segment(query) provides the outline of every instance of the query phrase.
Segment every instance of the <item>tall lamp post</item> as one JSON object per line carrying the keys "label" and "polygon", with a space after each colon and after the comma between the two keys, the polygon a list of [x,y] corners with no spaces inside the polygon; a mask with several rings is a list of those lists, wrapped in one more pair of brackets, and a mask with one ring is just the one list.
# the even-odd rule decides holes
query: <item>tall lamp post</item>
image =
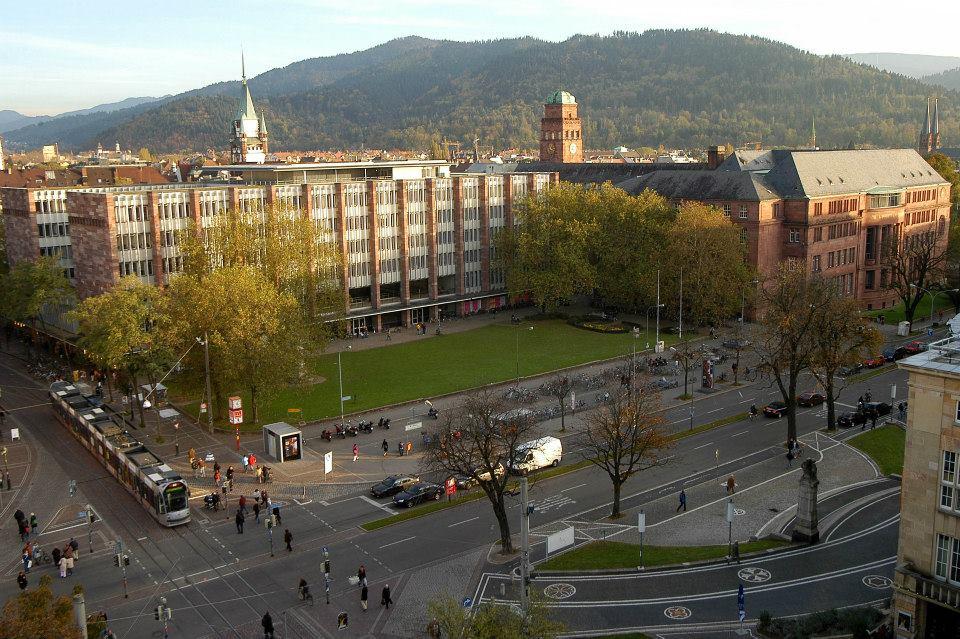
{"label": "tall lamp post", "polygon": [[[516,332],[516,384],[519,389],[520,383],[520,359],[519,355],[520,333],[520,327],[518,324]],[[534,327],[530,325],[527,330],[532,331]]]}
{"label": "tall lamp post", "polygon": [[958,292],[959,289],[950,289],[940,290],[935,293],[931,290],[925,288],[912,283],[910,285],[911,288],[916,288],[930,295],[931,296],[930,319],[931,327],[933,323],[935,304],[935,299],[939,294],[944,293]]}
{"label": "tall lamp post", "polygon": [[655,343],[655,352],[659,352],[656,350],[659,346],[659,324],[661,303],[660,302],[660,271],[658,268],[657,273],[657,288],[656,311]]}
{"label": "tall lamp post", "polygon": [[[645,336],[646,341],[647,339],[646,347],[649,348],[649,319],[650,311],[651,311],[658,306],[649,306],[646,311]],[[661,307],[664,304],[657,305]]]}
{"label": "tall lamp post", "polygon": [[682,321],[683,301],[682,290],[683,284],[682,267],[681,265],[679,275],[679,309],[678,332],[678,339],[682,340]]}
{"label": "tall lamp post", "polygon": [[[340,408],[341,426],[343,426],[344,418],[344,402],[343,385],[342,364],[341,357],[342,351],[338,351],[338,367]],[[347,350],[351,350],[353,345],[347,345]]]}

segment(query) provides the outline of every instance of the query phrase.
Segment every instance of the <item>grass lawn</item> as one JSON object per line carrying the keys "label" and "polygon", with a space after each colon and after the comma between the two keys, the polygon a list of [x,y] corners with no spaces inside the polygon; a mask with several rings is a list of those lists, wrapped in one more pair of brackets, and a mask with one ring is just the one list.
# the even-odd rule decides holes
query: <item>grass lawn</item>
{"label": "grass lawn", "polygon": [[[583,363],[629,354],[635,340],[631,334],[603,334],[574,327],[561,320],[542,320],[519,325],[497,324],[457,333],[425,337],[416,341],[342,354],[344,394],[353,398],[344,405],[345,412],[355,412],[395,403],[440,395],[488,384],[514,379],[517,374],[517,340],[519,336],[520,376],[528,376]],[[310,421],[339,415],[337,359],[336,354],[325,354],[309,362],[313,373],[321,382],[306,387],[285,389],[265,404],[260,422],[287,420],[287,408],[301,408],[304,421]],[[184,393],[172,384],[173,391],[187,410],[196,414],[202,389]],[[249,396],[242,394],[246,411],[249,416]],[[671,335],[661,335],[669,343],[677,339]],[[645,346],[645,340],[641,337],[637,346]]]}
{"label": "grass lawn", "polygon": [[[595,541],[553,558],[538,566],[542,570],[581,570],[628,569],[637,567],[639,548],[637,544],[611,541]],[[645,545],[643,549],[643,566],[650,567],[721,558],[727,556],[728,545],[697,546],[693,547],[677,546],[649,546]],[[753,542],[744,542],[740,544],[740,554],[787,546],[791,543],[779,540],[760,540]]]}
{"label": "grass lawn", "polygon": [[880,428],[867,431],[849,440],[850,444],[868,455],[876,462],[883,474],[902,474],[904,457],[905,431],[895,426],[885,426]]}
{"label": "grass lawn", "polygon": [[[887,309],[866,312],[865,315],[875,318],[880,315],[885,315],[885,324],[895,324],[901,321],[905,320],[903,303],[900,303],[895,306]],[[940,294],[936,296],[936,303],[934,311],[934,320],[937,320],[936,312],[940,310],[944,310],[944,321],[953,316],[953,303],[946,294]],[[925,320],[929,320],[930,316],[931,297],[926,293],[921,300],[915,311],[914,316],[914,321]]]}

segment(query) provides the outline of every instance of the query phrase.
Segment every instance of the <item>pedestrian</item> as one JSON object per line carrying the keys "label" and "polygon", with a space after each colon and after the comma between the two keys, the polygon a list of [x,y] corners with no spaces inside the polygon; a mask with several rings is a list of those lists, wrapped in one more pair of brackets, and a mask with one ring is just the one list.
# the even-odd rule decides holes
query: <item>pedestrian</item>
{"label": "pedestrian", "polygon": [[382,590],[381,601],[381,605],[386,607],[389,611],[390,604],[394,602],[392,602],[389,584],[385,584]]}
{"label": "pedestrian", "polygon": [[865,394],[865,402],[870,404],[872,395],[870,389],[868,389]]}
{"label": "pedestrian", "polygon": [[292,552],[292,545],[291,547],[293,537],[289,529],[285,529],[284,537],[284,541],[286,545],[287,552]]}
{"label": "pedestrian", "polygon": [[732,556],[736,563],[740,565],[740,555],[739,542],[734,540],[732,547]]}
{"label": "pedestrian", "polygon": [[386,439],[384,439],[382,443],[383,456],[386,457],[388,453],[388,447],[389,449],[388,443]]}
{"label": "pedestrian", "polygon": [[257,468],[256,466],[256,475],[258,483],[261,484],[263,483],[263,473],[262,468],[258,466]]}
{"label": "pedestrian", "polygon": [[245,495],[241,495],[239,499],[238,504],[240,511],[245,513],[246,511],[246,500]]}
{"label": "pedestrian", "polygon": [[234,469],[231,464],[227,469],[226,472],[226,477],[228,481],[232,481],[234,474]]}
{"label": "pedestrian", "polygon": [[53,566],[59,566],[62,555],[61,551],[58,547],[54,547],[52,552]]}
{"label": "pedestrian", "polygon": [[188,460],[192,463],[196,458],[196,453],[195,448],[191,446],[188,450]]}
{"label": "pedestrian", "polygon": [[734,475],[731,474],[726,481],[726,489],[728,495],[734,495],[735,491],[736,484]]}
{"label": "pedestrian", "polygon": [[354,443],[353,446],[353,462],[358,462],[359,452],[358,444]]}
{"label": "pedestrian", "polygon": [[219,474],[221,469],[219,462],[215,461],[214,460],[214,465],[213,469],[215,474]]}
{"label": "pedestrian", "polygon": [[245,518],[242,510],[238,509],[235,517],[235,521],[238,534],[243,534],[243,530],[244,526]]}
{"label": "pedestrian", "polygon": [[678,512],[682,509],[685,513],[687,509],[686,503],[687,499],[686,496],[685,491],[682,487],[679,497],[679,504],[675,512]]}
{"label": "pedestrian", "polygon": [[14,512],[14,517],[17,522],[21,522],[25,519],[25,515],[22,510],[18,509]]}
{"label": "pedestrian", "polygon": [[786,455],[788,463],[788,468],[792,468],[792,462],[794,458],[793,452],[788,450],[787,454]]}
{"label": "pedestrian", "polygon": [[368,586],[364,583],[361,589],[361,606],[363,611],[366,612],[368,608]]}
{"label": "pedestrian", "polygon": [[31,552],[26,549],[22,551],[21,561],[22,559],[23,569],[25,573],[29,573],[31,568],[32,562]]}
{"label": "pedestrian", "polygon": [[215,470],[213,478],[214,478],[214,484],[215,486],[219,486],[221,482],[221,475],[219,470]]}
{"label": "pedestrian", "polygon": [[30,527],[33,532],[37,534],[38,521],[37,517],[35,513],[31,512],[30,517]]}
{"label": "pedestrian", "polygon": [[68,542],[74,554],[77,554],[79,549],[79,545],[77,541],[74,537],[71,537],[69,542]]}
{"label": "pedestrian", "polygon": [[901,421],[905,420],[906,412],[906,405],[903,401],[898,404],[898,410],[899,418]]}
{"label": "pedestrian", "polygon": [[404,445],[402,441],[398,442],[398,450],[399,456],[403,457],[404,451]]}
{"label": "pedestrian", "polygon": [[357,573],[358,580],[358,584],[362,585],[366,585],[367,583],[366,571],[365,567],[362,563],[358,570],[358,575]]}
{"label": "pedestrian", "polygon": [[242,456],[242,469],[245,474],[247,471],[248,463],[249,459],[247,455]]}
{"label": "pedestrian", "polygon": [[[22,571],[20,571],[17,578],[17,582],[21,591],[26,589],[28,585],[26,574]],[[364,609],[366,609],[365,601],[364,603]]]}
{"label": "pedestrian", "polygon": [[262,627],[264,632],[264,639],[274,639],[274,629],[272,619],[268,611],[263,616],[261,622]]}
{"label": "pedestrian", "polygon": [[280,507],[275,504],[272,508],[272,513],[276,521],[276,525],[281,525],[282,521],[280,511]]}
{"label": "pedestrian", "polygon": [[406,454],[408,455],[412,454],[412,450],[413,446],[412,441],[408,441],[406,445]]}
{"label": "pedestrian", "polygon": [[258,523],[260,522],[259,515],[260,517],[260,506],[259,501],[255,501],[253,508],[253,512],[255,516],[255,522]]}
{"label": "pedestrian", "polygon": [[205,478],[205,473],[206,469],[205,460],[203,459],[199,459],[198,461],[199,471],[199,475],[201,478]]}
{"label": "pedestrian", "polygon": [[72,547],[68,543],[64,550],[64,557],[63,557],[66,561],[66,576],[72,575],[75,562],[75,553]]}
{"label": "pedestrian", "polygon": [[254,453],[250,453],[248,458],[248,462],[251,469],[255,468],[256,466],[257,459]]}
{"label": "pedestrian", "polygon": [[878,415],[877,411],[871,411],[870,417],[871,421],[871,429],[874,429],[876,427]]}
{"label": "pedestrian", "polygon": [[61,555],[61,556],[57,564],[59,568],[60,578],[66,578],[67,574],[67,560],[65,555]]}

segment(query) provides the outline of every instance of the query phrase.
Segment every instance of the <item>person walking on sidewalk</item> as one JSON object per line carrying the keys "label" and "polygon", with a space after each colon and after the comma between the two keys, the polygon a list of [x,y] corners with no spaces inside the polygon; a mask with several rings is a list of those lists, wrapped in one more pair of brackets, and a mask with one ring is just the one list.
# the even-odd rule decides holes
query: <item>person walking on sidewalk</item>
{"label": "person walking on sidewalk", "polygon": [[292,545],[291,547],[293,537],[289,529],[285,529],[284,537],[284,541],[286,545],[287,552],[292,552]]}
{"label": "person walking on sidewalk", "polygon": [[368,608],[368,586],[364,583],[361,589],[361,606],[363,611],[366,612]]}
{"label": "person walking on sidewalk", "polygon": [[238,509],[235,517],[235,521],[238,534],[243,534],[243,531],[245,519],[243,511],[240,509]]}
{"label": "person walking on sidewalk", "polygon": [[366,570],[364,565],[362,563],[358,570],[357,576],[358,578],[358,584],[363,586],[367,584]]}
{"label": "person walking on sidewalk", "polygon": [[354,443],[352,451],[353,451],[353,462],[358,462],[359,452],[358,444]]}
{"label": "person walking on sidewalk", "polygon": [[253,512],[255,516],[255,522],[259,524],[260,520],[259,518],[260,514],[260,504],[258,500],[254,502],[253,511]]}
{"label": "person walking on sidewalk", "polygon": [[398,450],[399,456],[403,457],[404,451],[404,444],[402,440],[398,443]]}
{"label": "person walking on sidewalk", "polygon": [[687,509],[686,504],[687,500],[684,488],[682,488],[679,495],[679,504],[676,510],[678,512],[682,509],[685,513]]}
{"label": "person walking on sidewalk", "polygon": [[264,632],[264,639],[274,639],[274,629],[272,619],[268,611],[263,616],[261,622],[262,627]]}
{"label": "person walking on sidewalk", "polygon": [[238,505],[241,512],[245,513],[246,511],[246,500],[245,495],[241,495],[239,498]]}
{"label": "person walking on sidewalk", "polygon": [[[28,585],[27,578],[24,571],[20,571],[17,578],[17,582],[19,587],[21,591],[26,589]],[[364,609],[366,609],[365,602],[364,603]]]}
{"label": "person walking on sidewalk", "polygon": [[386,439],[384,439],[382,443],[383,456],[386,457],[388,453],[388,447],[389,449],[388,443]]}
{"label": "person walking on sidewalk", "polygon": [[391,596],[390,588],[389,584],[385,584],[382,590],[381,601],[381,605],[386,607],[389,611],[390,604],[393,603]]}

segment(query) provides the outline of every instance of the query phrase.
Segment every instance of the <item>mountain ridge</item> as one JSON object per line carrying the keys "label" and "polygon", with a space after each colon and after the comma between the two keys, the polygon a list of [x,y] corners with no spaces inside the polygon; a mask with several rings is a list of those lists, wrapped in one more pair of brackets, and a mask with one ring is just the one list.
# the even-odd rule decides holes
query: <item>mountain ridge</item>
{"label": "mountain ridge", "polygon": [[936,74],[953,68],[960,67],[960,57],[919,54],[909,54],[889,52],[870,52],[846,54],[849,59],[884,70],[914,78],[921,79],[925,76]]}

